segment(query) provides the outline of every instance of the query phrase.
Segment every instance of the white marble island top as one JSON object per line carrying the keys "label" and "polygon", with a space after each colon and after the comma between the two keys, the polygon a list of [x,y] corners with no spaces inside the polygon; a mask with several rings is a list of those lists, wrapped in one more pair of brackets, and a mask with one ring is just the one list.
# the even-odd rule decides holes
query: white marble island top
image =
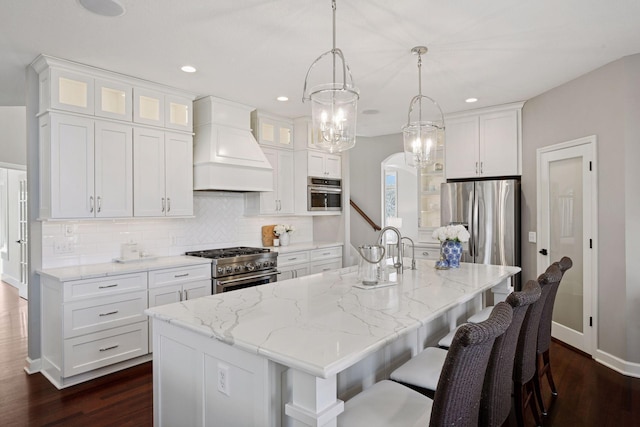
{"label": "white marble island top", "polygon": [[365,290],[353,286],[358,284],[356,267],[318,274],[152,308],[145,311],[149,316],[224,342],[237,348],[263,356],[274,361],[321,378],[327,378],[340,372],[404,334],[408,333],[442,314],[449,309],[496,285],[520,271],[519,267],[493,266],[461,263],[461,268],[441,271],[433,269],[433,261],[418,260],[417,270],[405,270],[397,285]]}

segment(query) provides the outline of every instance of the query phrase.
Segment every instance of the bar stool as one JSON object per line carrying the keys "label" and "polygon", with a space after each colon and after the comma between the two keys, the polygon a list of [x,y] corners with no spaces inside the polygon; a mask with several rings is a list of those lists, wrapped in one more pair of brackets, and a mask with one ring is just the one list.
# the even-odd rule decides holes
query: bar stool
{"label": "bar stool", "polygon": [[[522,291],[509,294],[506,301],[513,309],[513,321],[505,333],[496,339],[489,361],[483,385],[483,390],[480,404],[479,425],[486,427],[499,427],[509,417],[511,406],[512,376],[515,352],[522,324],[529,306],[541,297],[541,289],[536,281],[529,281]],[[391,379],[429,396],[434,395],[447,351],[441,348],[429,347],[394,371],[391,375]]]}
{"label": "bar stool", "polygon": [[551,338],[553,308],[559,286],[566,271],[572,267],[572,260],[568,257],[563,257],[561,260],[552,264],[559,267],[561,274],[560,280],[556,283],[550,284],[551,288],[543,309],[541,317],[537,340],[537,352],[535,390],[538,404],[543,415],[547,415],[547,410],[544,404],[541,391],[540,380],[545,374],[551,390],[554,399],[557,395],[557,390],[552,376],[549,353]]}
{"label": "bar stool", "polygon": [[479,407],[485,373],[495,339],[506,331],[512,320],[512,310],[508,303],[499,303],[487,321],[479,324],[465,324],[457,332],[447,355],[433,400],[411,389],[393,381],[385,380],[378,382],[346,402],[344,412],[338,416],[337,425],[343,427],[364,426],[369,427],[410,426],[425,425],[436,426],[453,425],[461,427],[478,427]]}

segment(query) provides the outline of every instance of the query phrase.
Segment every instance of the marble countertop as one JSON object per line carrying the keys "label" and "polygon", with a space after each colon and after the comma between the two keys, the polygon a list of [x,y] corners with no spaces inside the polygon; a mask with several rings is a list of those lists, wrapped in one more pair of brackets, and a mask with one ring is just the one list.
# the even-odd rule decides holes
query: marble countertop
{"label": "marble countertop", "polygon": [[62,281],[77,280],[131,273],[148,271],[169,268],[203,264],[210,264],[212,260],[204,258],[187,256],[168,256],[123,263],[114,262],[110,263],[93,264],[38,270],[38,273],[43,276],[47,276]]}
{"label": "marble countertop", "polygon": [[451,308],[469,300],[520,271],[519,267],[496,266],[461,263],[460,269],[434,270],[432,261],[418,259],[417,270],[405,270],[397,285],[372,289],[358,289],[357,266],[269,284],[147,309],[145,313],[152,317],[263,356],[281,364],[324,378],[335,375],[403,335],[438,317]]}

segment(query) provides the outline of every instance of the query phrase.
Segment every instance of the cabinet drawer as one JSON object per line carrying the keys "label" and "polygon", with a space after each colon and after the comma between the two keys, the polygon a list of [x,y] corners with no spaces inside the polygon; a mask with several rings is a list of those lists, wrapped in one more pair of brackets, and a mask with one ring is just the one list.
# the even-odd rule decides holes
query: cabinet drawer
{"label": "cabinet drawer", "polygon": [[196,280],[209,279],[211,278],[211,264],[203,264],[201,265],[181,267],[168,269],[151,271],[149,273],[149,287],[157,287],[188,282]]}
{"label": "cabinet drawer", "polygon": [[142,321],[146,321],[147,317],[143,312],[147,307],[147,291],[137,291],[130,293],[92,299],[64,304],[63,332],[65,338],[77,336]]}
{"label": "cabinet drawer", "polygon": [[308,263],[309,261],[309,251],[300,251],[302,252],[279,253],[278,258],[278,266],[295,265],[293,264]]}
{"label": "cabinet drawer", "polygon": [[[440,247],[436,246],[432,247],[419,247],[415,246],[415,258],[419,259],[438,260],[440,256]],[[405,246],[404,256],[407,257],[411,256],[411,249],[409,246]]]}
{"label": "cabinet drawer", "polygon": [[311,259],[314,261],[326,259],[337,258],[342,257],[342,246],[332,247],[321,249],[311,250]]}
{"label": "cabinet drawer", "polygon": [[148,350],[148,325],[146,321],[108,330],[102,332],[64,340],[64,376],[68,377],[105,366],[147,354]]}
{"label": "cabinet drawer", "polygon": [[311,263],[310,268],[310,273],[312,274],[335,270],[342,268],[342,259],[337,260],[321,262],[315,262]]}
{"label": "cabinet drawer", "polygon": [[138,290],[146,290],[147,286],[146,273],[135,273],[137,274],[121,275],[105,278],[70,281],[64,283],[64,302],[99,296],[106,296],[126,292]]}

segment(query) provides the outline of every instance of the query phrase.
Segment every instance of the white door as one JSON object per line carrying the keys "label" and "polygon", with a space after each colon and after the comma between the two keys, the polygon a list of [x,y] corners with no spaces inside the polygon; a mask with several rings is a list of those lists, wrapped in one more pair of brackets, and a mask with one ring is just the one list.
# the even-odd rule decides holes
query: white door
{"label": "white door", "polygon": [[330,178],[341,178],[341,156],[332,154],[326,154],[325,161],[325,166],[326,176]]}
{"label": "white door", "polygon": [[279,175],[278,154],[277,150],[263,148],[263,152],[273,169],[273,185],[274,191],[266,191],[260,193],[260,213],[265,214],[272,214],[278,212],[278,179]]}
{"label": "white door", "polygon": [[278,161],[277,170],[274,169],[274,175],[277,175],[277,190],[279,203],[278,204],[278,209],[279,213],[294,213],[294,160],[293,152],[290,151],[280,150],[278,154]]}
{"label": "white door", "polygon": [[95,121],[95,192],[96,204],[95,213],[96,217],[133,217],[133,201],[132,130],[131,126],[108,122]]}
{"label": "white door", "polygon": [[193,215],[193,171],[192,167],[193,157],[193,143],[191,135],[172,133],[165,133],[165,174],[166,216],[188,216]]}
{"label": "white door", "polygon": [[479,118],[476,116],[448,120],[446,124],[446,137],[445,173],[447,179],[477,177],[479,170],[478,164],[479,154]]}
{"label": "white door", "polygon": [[596,137],[592,136],[538,150],[538,248],[537,265],[539,273],[543,271],[552,263],[559,260],[564,256],[569,256],[573,262],[573,267],[565,273],[557,294],[553,314],[552,336],[591,355],[595,348],[596,327],[595,327],[597,300],[597,243],[595,239],[597,235],[597,193],[596,189],[597,179],[595,170],[596,160]]}
{"label": "white door", "polygon": [[166,205],[165,194],[165,165],[164,132],[156,130],[135,127],[133,145],[134,179],[134,216],[139,217],[158,216],[165,216]]}
{"label": "white door", "polygon": [[480,115],[479,158],[480,163],[479,168],[480,175],[485,176],[505,176],[518,175],[518,110],[510,110]]}

